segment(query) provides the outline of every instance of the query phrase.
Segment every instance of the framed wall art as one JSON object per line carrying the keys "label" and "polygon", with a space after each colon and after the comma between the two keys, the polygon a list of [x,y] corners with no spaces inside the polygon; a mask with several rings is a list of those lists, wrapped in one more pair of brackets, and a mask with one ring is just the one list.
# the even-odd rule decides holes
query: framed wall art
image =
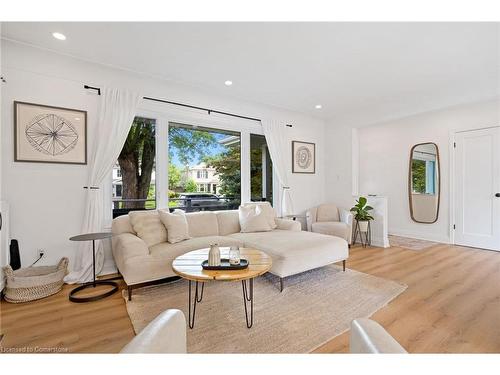
{"label": "framed wall art", "polygon": [[76,164],[87,164],[87,111],[14,101],[14,161],[19,162],[30,162]]}
{"label": "framed wall art", "polygon": [[292,173],[296,173],[315,174],[315,144],[313,143],[297,141],[292,141]]}

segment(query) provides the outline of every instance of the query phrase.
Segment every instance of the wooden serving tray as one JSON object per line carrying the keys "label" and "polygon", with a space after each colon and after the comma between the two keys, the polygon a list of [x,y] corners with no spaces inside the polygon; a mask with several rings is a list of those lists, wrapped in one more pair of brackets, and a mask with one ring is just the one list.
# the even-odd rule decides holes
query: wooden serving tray
{"label": "wooden serving tray", "polygon": [[208,264],[208,260],[204,260],[201,265],[203,269],[208,270],[241,270],[247,268],[249,264],[248,260],[244,259],[240,259],[240,264],[236,265],[232,265],[229,263],[229,259],[225,258],[221,259],[221,264],[218,266],[209,266]]}

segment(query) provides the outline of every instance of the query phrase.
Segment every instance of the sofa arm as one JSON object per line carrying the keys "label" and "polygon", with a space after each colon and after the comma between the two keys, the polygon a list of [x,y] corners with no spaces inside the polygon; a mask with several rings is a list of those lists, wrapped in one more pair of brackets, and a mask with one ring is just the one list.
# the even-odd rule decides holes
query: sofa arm
{"label": "sofa arm", "polygon": [[284,230],[297,231],[301,231],[302,229],[301,223],[297,221],[286,219],[275,218],[275,221],[277,225],[277,229]]}
{"label": "sofa arm", "polygon": [[407,353],[405,349],[378,323],[370,319],[357,319],[352,321],[351,325],[350,340],[350,352],[359,354],[366,353]]}
{"label": "sofa arm", "polygon": [[353,220],[353,214],[349,211],[344,209],[340,209],[339,207],[339,213],[340,221],[345,223],[349,225],[350,226],[352,226]]}
{"label": "sofa arm", "polygon": [[174,309],[170,309],[161,313],[121,350],[121,353],[187,353],[186,334],[186,322],[184,314],[180,310]]}
{"label": "sofa arm", "polygon": [[316,222],[317,214],[317,207],[312,207],[314,208],[311,208],[306,211],[306,217],[307,229],[308,231],[312,231],[312,224]]}
{"label": "sofa arm", "polygon": [[353,215],[350,211],[343,209],[339,209],[339,214],[340,222],[347,224],[348,228],[349,238],[348,236],[348,241],[349,245],[352,244],[352,240],[353,234],[352,235],[353,227]]}
{"label": "sofa arm", "polygon": [[129,233],[123,233],[112,237],[112,252],[116,262],[119,265],[125,260],[132,257],[139,256],[150,255],[149,249],[146,243],[140,238],[133,234]]}

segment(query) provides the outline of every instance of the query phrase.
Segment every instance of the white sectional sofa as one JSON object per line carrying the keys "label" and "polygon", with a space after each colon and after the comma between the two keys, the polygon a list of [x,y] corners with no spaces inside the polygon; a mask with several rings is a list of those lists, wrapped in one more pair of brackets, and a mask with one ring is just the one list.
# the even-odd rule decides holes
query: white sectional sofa
{"label": "white sectional sofa", "polygon": [[[135,232],[128,214],[115,218],[112,225],[112,250],[116,264],[128,287],[129,299],[131,298],[132,289],[154,283],[165,281],[175,275],[171,267],[172,262],[177,256],[193,250],[205,248],[214,243],[224,246],[238,245],[242,247],[252,247],[268,253],[272,258],[273,264],[270,272],[280,277],[281,291],[283,287],[283,278],[295,274],[341,261],[345,261],[348,257],[348,244],[344,239],[337,237],[303,231],[299,222],[275,218],[277,228],[271,231],[250,233],[240,233],[238,211],[206,211],[186,214],[189,230],[190,239],[174,244],[165,241],[149,246]],[[157,211],[147,211],[143,214],[151,215],[152,223],[159,216]]]}

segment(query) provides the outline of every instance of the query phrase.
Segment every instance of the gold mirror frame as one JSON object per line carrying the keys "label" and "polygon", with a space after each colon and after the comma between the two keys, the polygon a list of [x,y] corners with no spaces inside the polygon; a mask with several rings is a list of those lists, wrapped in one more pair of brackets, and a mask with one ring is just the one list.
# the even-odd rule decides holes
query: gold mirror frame
{"label": "gold mirror frame", "polygon": [[[409,206],[411,219],[415,222],[425,224],[433,224],[438,220],[439,216],[440,206],[441,184],[441,177],[440,162],[439,149],[437,144],[433,142],[425,142],[416,144],[411,148],[410,152],[408,174],[408,192]],[[436,149],[437,171],[437,187],[438,191],[437,204],[437,208],[435,218],[433,221],[420,221],[415,219],[413,210],[412,197],[412,158],[414,150],[416,147],[429,144],[434,145]]]}

